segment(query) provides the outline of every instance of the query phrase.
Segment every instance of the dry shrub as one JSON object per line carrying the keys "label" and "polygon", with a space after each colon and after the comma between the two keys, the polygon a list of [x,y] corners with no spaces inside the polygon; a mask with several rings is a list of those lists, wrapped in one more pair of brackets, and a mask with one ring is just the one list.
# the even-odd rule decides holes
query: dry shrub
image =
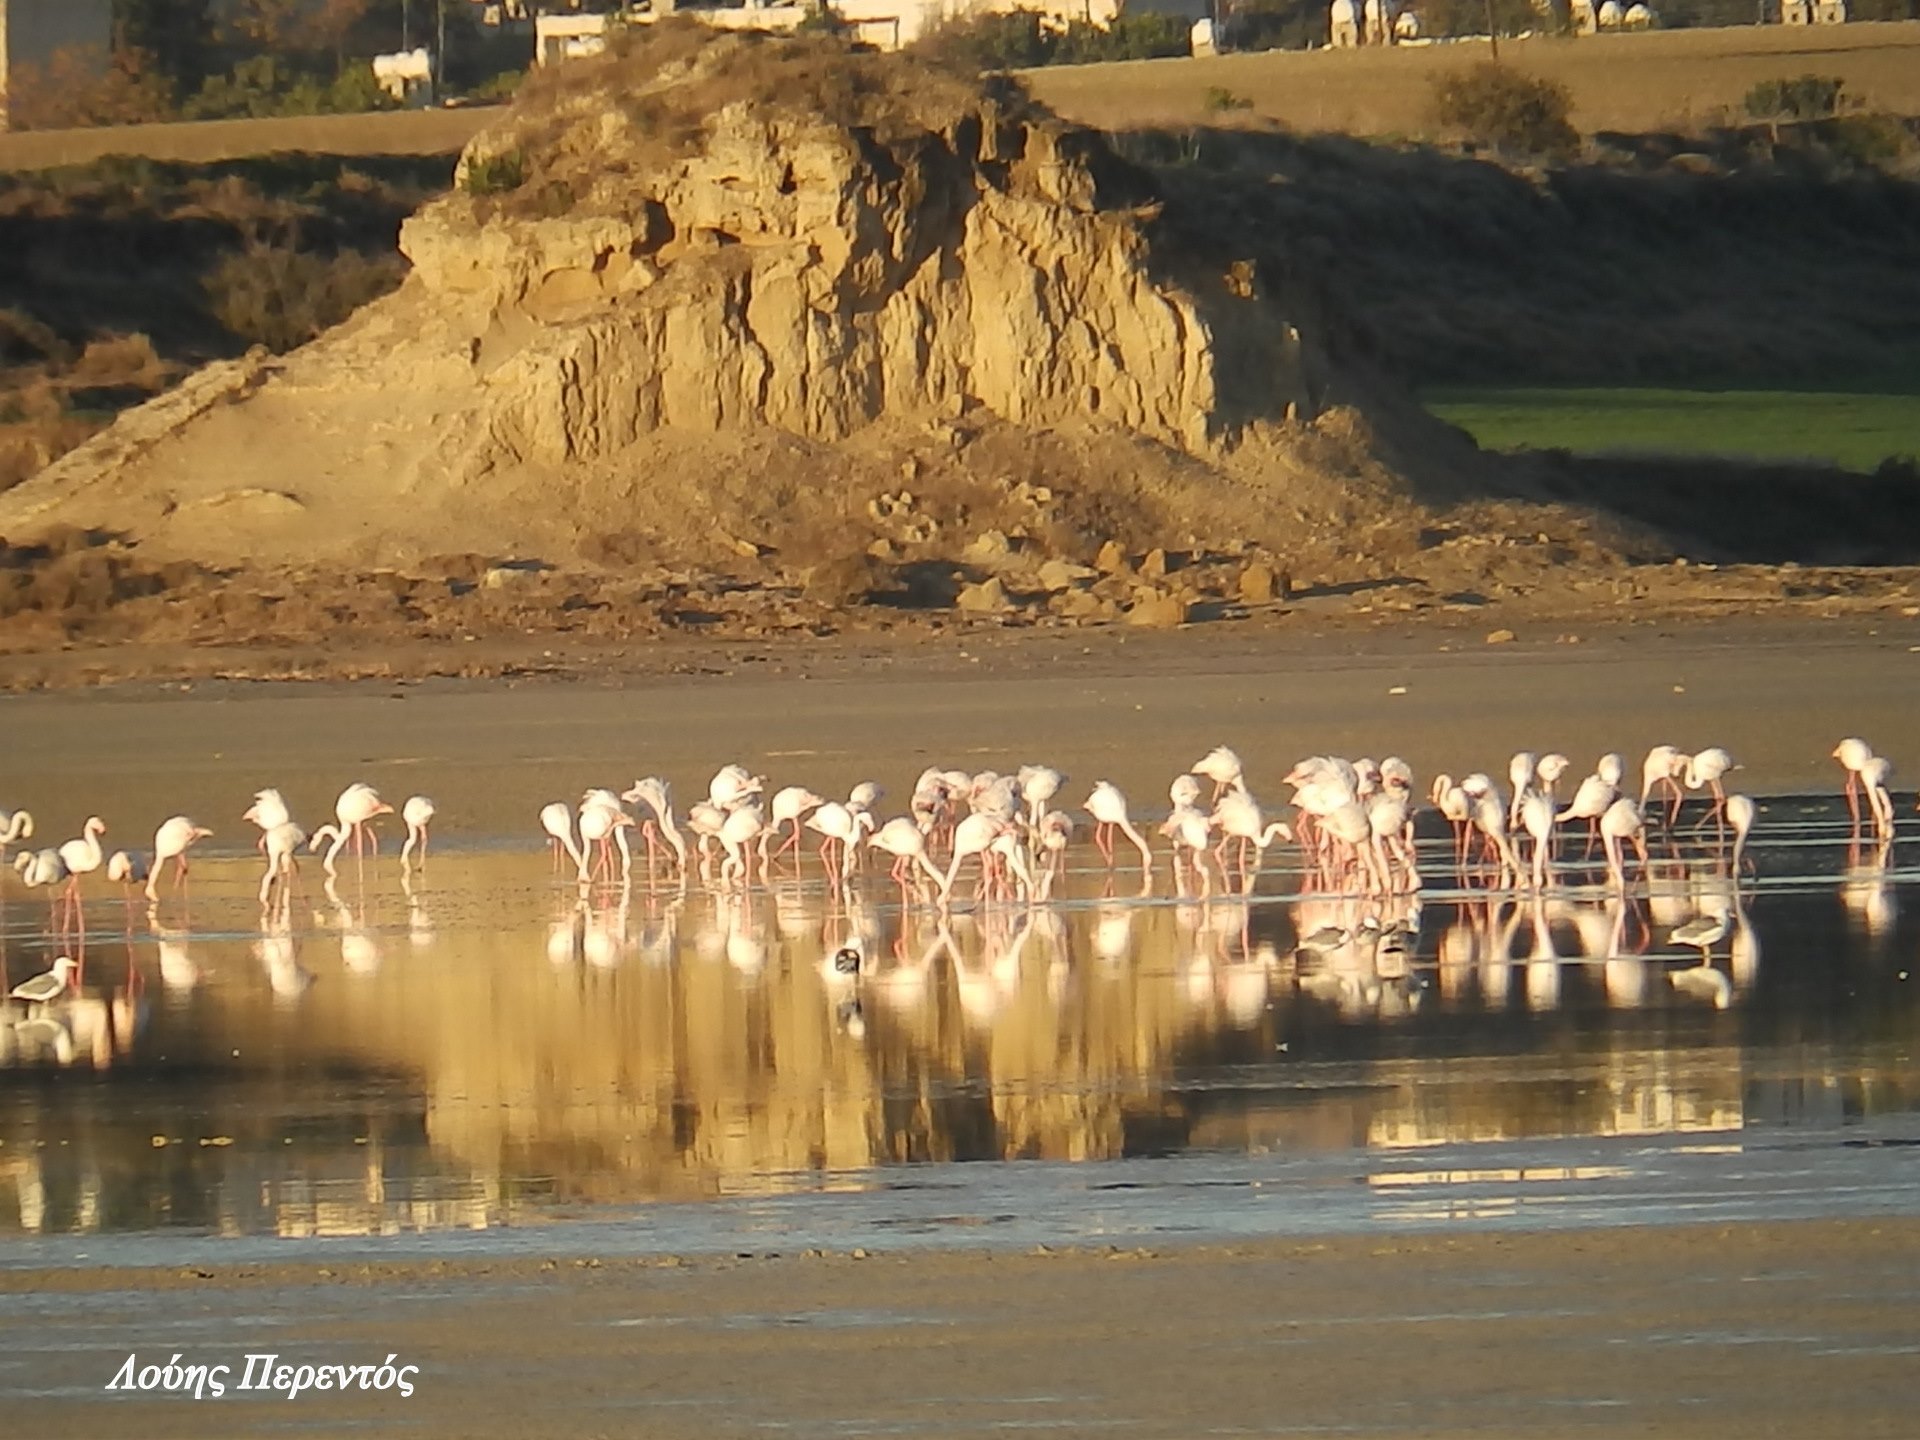
{"label": "dry shrub", "polygon": [[71,387],[132,387],[152,392],[164,388],[172,379],[173,369],[161,359],[147,335],[135,334],[112,336],[92,341],[61,378]]}
{"label": "dry shrub", "polygon": [[399,256],[369,257],[350,252],[327,256],[256,243],[223,258],[204,281],[215,318],[235,337],[279,351],[292,349],[347,318],[354,310],[397,287],[406,270]]}
{"label": "dry shrub", "polygon": [[1498,62],[1487,62],[1434,77],[1430,88],[1433,116],[1442,127],[1464,133],[1469,139],[1509,154],[1565,157],[1578,149],[1579,135],[1571,123],[1572,99],[1566,87],[1550,80],[1530,76]]}

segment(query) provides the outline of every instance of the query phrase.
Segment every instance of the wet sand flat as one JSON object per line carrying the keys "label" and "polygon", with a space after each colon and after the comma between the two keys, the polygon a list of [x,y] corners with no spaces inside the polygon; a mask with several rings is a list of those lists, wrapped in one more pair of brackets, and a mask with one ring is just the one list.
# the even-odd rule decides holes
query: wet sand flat
{"label": "wet sand flat", "polygon": [[[1892,1220],[1518,1235],[1440,1234],[1168,1249],[1006,1254],[759,1255],[728,1260],[447,1263],[396,1266],[320,1260],[261,1268],[0,1274],[0,1342],[16,1365],[8,1373],[10,1430],[45,1437],[389,1433],[478,1436],[984,1435],[1026,1431],[1178,1437],[1212,1434],[1797,1436],[1912,1436],[1920,1385],[1920,1335],[1912,1316],[1920,1275],[1920,1222]],[[379,1363],[390,1353],[421,1368],[412,1399],[325,1395],[266,1400],[237,1393],[200,1403],[100,1393],[130,1348],[145,1360],[240,1364],[247,1351],[277,1352],[283,1363]]]}
{"label": "wet sand flat", "polygon": [[1727,745],[1743,765],[1736,788],[1781,792],[1836,789],[1840,774],[1828,755],[1840,735],[1863,734],[1898,761],[1920,693],[1920,622],[1768,626],[1755,623],[1585,631],[1580,642],[1487,645],[1477,633],[1329,636],[1033,636],[880,648],[825,644],[811,651],[709,648],[681,656],[688,673],[561,680],[141,685],[0,699],[9,730],[5,803],[77,822],[109,797],[130,841],[163,816],[186,809],[216,829],[215,846],[247,840],[237,818],[254,788],[285,783],[298,813],[319,814],[346,779],[364,779],[397,796],[423,788],[439,802],[441,835],[532,835],[538,806],[595,785],[661,772],[688,798],[723,761],[744,760],[780,782],[840,791],[857,778],[879,778],[900,798],[925,764],[999,766],[1044,759],[1070,774],[1069,800],[1103,775],[1126,788],[1143,810],[1162,807],[1167,776],[1221,742],[1249,757],[1254,790],[1270,794],[1292,760],[1308,753],[1403,754],[1422,776],[1480,768],[1503,777],[1512,750],[1560,748],[1582,768],[1604,749],[1637,758],[1650,744]]}

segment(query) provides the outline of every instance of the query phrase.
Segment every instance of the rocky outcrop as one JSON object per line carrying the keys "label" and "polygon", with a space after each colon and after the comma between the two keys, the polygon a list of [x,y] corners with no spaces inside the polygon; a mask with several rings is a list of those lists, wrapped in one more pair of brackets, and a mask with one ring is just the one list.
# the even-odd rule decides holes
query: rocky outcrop
{"label": "rocky outcrop", "polygon": [[[472,181],[406,222],[401,241],[420,285],[462,317],[486,391],[487,431],[508,458],[545,463],[602,456],[663,426],[707,432],[760,423],[821,439],[840,439],[884,415],[954,412],[976,404],[1017,425],[1108,425],[1199,452],[1235,413],[1279,415],[1310,402],[1297,333],[1242,277],[1221,276],[1210,294],[1157,271],[1126,172],[1093,137],[982,97],[930,128],[899,125],[884,139],[812,108],[737,99],[706,119],[700,145],[661,164],[647,114],[565,98],[516,111],[471,143],[460,172],[468,178],[510,169],[522,182],[503,194],[474,196]],[[1236,359],[1254,362],[1236,381],[1255,393],[1236,406],[1225,392],[1216,339],[1223,329],[1238,332]],[[713,40],[674,84],[690,89],[740,38]]]}

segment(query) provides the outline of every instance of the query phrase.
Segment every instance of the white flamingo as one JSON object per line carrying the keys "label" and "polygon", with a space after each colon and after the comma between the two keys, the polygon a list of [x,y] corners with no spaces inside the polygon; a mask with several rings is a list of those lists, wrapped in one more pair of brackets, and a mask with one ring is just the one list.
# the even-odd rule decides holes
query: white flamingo
{"label": "white flamingo", "polygon": [[417,847],[420,864],[424,866],[428,840],[428,828],[436,812],[434,802],[425,795],[413,795],[406,800],[402,808],[402,818],[407,828],[407,835],[400,856],[403,871],[407,870]]}
{"label": "white flamingo", "polygon": [[185,815],[177,815],[165,820],[156,831],[153,850],[153,862],[146,886],[148,900],[158,901],[158,884],[167,860],[172,858],[176,863],[176,885],[184,884],[189,870],[187,853],[190,848],[213,833],[210,829],[199,826]]}
{"label": "white flamingo", "polygon": [[1109,781],[1101,780],[1095,784],[1084,806],[1096,823],[1095,840],[1109,869],[1114,863],[1113,831],[1117,829],[1131,841],[1139,852],[1143,874],[1151,872],[1151,851],[1148,843],[1131,824],[1125,795]]}

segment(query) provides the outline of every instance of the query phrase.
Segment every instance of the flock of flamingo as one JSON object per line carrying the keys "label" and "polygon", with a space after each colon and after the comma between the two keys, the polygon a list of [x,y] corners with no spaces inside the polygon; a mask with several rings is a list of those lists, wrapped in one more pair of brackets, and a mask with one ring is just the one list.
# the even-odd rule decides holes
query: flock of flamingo
{"label": "flock of flamingo", "polygon": [[[865,850],[887,854],[903,899],[947,907],[968,862],[977,866],[977,898],[1043,904],[1051,897],[1079,822],[1056,804],[1067,778],[1047,765],[1025,765],[1012,774],[928,769],[916,780],[905,815],[879,820],[880,784],[862,781],[841,801],[792,785],[767,793],[765,779],[731,763],[713,775],[705,798],[678,815],[668,782],[652,776],[623,791],[589,789],[576,812],[563,802],[548,804],[538,816],[558,867],[566,857],[581,884],[631,881],[635,855],[627,831],[639,830],[650,874],[688,883],[696,867],[704,884],[724,891],[745,889],[783,863],[803,864],[802,832],[812,831],[828,886],[837,893],[851,882]],[[1462,883],[1541,892],[1560,884],[1556,872],[1584,868],[1598,844],[1611,887],[1627,885],[1629,846],[1645,868],[1649,823],[1673,831],[1688,791],[1706,792],[1717,838],[1732,837],[1731,865],[1739,868],[1757,808],[1722,782],[1738,766],[1720,746],[1688,754],[1664,743],[1647,752],[1637,797],[1625,790],[1627,764],[1618,753],[1601,756],[1592,773],[1568,788],[1571,763],[1563,754],[1516,753],[1509,766],[1509,794],[1486,774],[1434,777],[1427,800],[1454,830],[1453,860]],[[1405,761],[1311,757],[1289,769],[1291,819],[1271,819],[1252,793],[1241,757],[1222,745],[1169,785],[1170,812],[1158,827],[1181,895],[1233,886],[1250,893],[1272,844],[1298,845],[1305,893],[1385,897],[1418,893],[1423,881],[1414,840],[1415,776]],[[190,849],[213,832],[181,814],[158,827],[151,852],[105,851],[98,816],[60,847],[21,851],[13,868],[29,887],[48,887],[55,934],[82,927],[80,883],[96,871],[155,902],[167,860],[184,885]],[[330,881],[343,849],[378,856],[377,819],[395,813],[371,786],[356,782],[337,797],[334,822],[309,832],[295,821],[278,789],[259,790],[242,818],[259,828],[260,904],[286,903],[302,851],[320,851]],[[1891,765],[1857,737],[1834,747],[1856,833],[1868,823],[1882,840],[1892,838]],[[1154,851],[1117,786],[1101,779],[1083,801],[1103,863],[1113,869],[1120,837],[1138,853],[1144,894],[1152,882]],[[418,794],[403,804],[402,870],[424,863],[434,802]],[[31,1004],[55,1000],[70,984],[77,963],[62,955],[51,970],[12,988],[10,995]],[[0,810],[0,853],[34,833],[30,814]],[[1584,827],[1586,849],[1578,861],[1563,858],[1560,827]]]}

